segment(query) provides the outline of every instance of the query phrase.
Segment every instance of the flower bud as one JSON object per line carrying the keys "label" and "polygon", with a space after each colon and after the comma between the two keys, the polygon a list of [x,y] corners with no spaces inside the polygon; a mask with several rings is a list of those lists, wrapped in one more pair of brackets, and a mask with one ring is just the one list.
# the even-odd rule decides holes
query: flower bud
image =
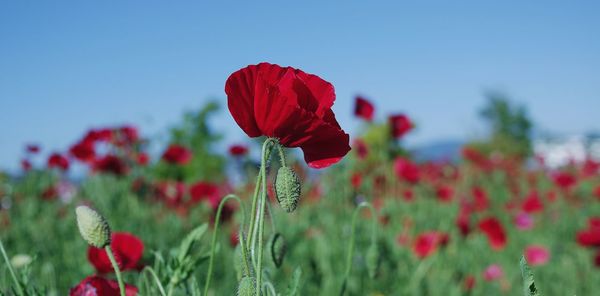
{"label": "flower bud", "polygon": [[285,240],[283,236],[279,233],[275,233],[275,234],[271,236],[268,246],[269,246],[270,256],[275,266],[278,268],[282,265],[287,249],[287,245]]}
{"label": "flower bud", "polygon": [[239,296],[255,296],[256,292],[256,281],[254,277],[246,276],[244,276],[240,281],[238,285],[238,289],[237,294]]}
{"label": "flower bud", "polygon": [[279,168],[276,178],[275,183],[275,189],[276,197],[280,205],[285,211],[289,213],[293,212],[296,208],[300,197],[301,189],[301,184],[299,179],[292,169],[286,166],[284,166]]}
{"label": "flower bud", "polygon": [[76,214],[78,226],[81,236],[92,246],[102,248],[110,244],[111,238],[111,231],[106,219],[97,212],[86,206],[78,206],[76,209]]}
{"label": "flower bud", "polygon": [[375,277],[378,265],[379,255],[378,249],[376,244],[375,243],[371,243],[367,250],[365,258],[366,262],[366,266],[370,277],[373,278]]}

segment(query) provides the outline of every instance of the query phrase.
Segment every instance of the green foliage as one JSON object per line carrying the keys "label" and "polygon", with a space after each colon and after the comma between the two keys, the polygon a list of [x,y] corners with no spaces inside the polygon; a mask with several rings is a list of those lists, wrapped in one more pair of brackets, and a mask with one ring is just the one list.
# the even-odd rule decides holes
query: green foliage
{"label": "green foliage", "polygon": [[486,106],[481,110],[480,115],[487,123],[490,129],[490,137],[488,141],[483,144],[483,150],[487,150],[492,152],[496,151],[508,156],[512,156],[524,159],[531,154],[531,134],[532,124],[525,107],[514,105],[505,94],[498,92],[489,92],[487,96],[488,101]]}

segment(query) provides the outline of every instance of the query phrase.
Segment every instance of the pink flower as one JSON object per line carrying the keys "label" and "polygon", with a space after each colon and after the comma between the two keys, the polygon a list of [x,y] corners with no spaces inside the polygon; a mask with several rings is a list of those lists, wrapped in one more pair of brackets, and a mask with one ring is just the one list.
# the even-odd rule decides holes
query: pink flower
{"label": "pink flower", "polygon": [[515,216],[514,221],[516,228],[520,230],[527,230],[531,229],[534,225],[534,221],[532,216],[524,212],[521,212]]}
{"label": "pink flower", "polygon": [[488,266],[484,272],[483,274],[483,278],[487,281],[493,281],[499,279],[503,277],[503,271],[502,267],[496,264],[491,264],[493,265]]}
{"label": "pink flower", "polygon": [[529,245],[525,250],[525,255],[526,259],[529,264],[529,265],[534,266],[543,265],[547,263],[550,258],[550,254],[548,250],[544,247],[539,245]]}

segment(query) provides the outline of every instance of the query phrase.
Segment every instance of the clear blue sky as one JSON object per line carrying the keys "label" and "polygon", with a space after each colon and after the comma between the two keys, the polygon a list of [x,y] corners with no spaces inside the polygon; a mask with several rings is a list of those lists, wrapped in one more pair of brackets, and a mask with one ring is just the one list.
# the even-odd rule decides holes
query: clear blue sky
{"label": "clear blue sky", "polygon": [[[419,130],[407,140],[413,145],[439,139],[472,137],[482,129],[475,112],[484,102],[482,94],[485,89],[504,89],[518,101],[527,104],[536,124],[541,128],[562,133],[581,132],[600,127],[600,1],[412,1],[420,4],[396,4],[371,1],[288,1],[242,1],[211,1],[219,4],[202,4],[196,1],[1,1],[0,9],[0,168],[16,168],[22,153],[23,143],[39,142],[46,152],[64,150],[90,127],[121,123],[137,124],[145,135],[155,136],[177,121],[184,110],[199,107],[211,96],[225,102],[224,83],[230,73],[246,65],[264,61],[293,66],[318,75],[335,84],[338,99],[334,108],[343,127],[354,132],[358,126],[351,116],[354,95],[360,93],[372,99],[377,106],[376,117],[383,118],[392,111],[406,112],[419,124]],[[214,125],[229,135],[228,142],[245,138],[227,111],[214,120]]]}

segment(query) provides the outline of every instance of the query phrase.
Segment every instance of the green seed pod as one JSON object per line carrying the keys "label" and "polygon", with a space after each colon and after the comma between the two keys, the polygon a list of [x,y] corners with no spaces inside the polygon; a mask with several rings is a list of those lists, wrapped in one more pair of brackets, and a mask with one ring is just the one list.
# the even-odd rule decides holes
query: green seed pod
{"label": "green seed pod", "polygon": [[275,189],[276,197],[280,205],[285,211],[289,213],[293,212],[296,208],[298,204],[300,196],[301,190],[301,185],[300,181],[298,177],[291,168],[285,166],[279,168],[276,178],[275,183]]}
{"label": "green seed pod", "polygon": [[[248,275],[245,269],[245,265],[244,258],[242,251],[241,244],[238,244],[235,249],[234,254],[234,268],[236,272],[237,278],[239,280],[241,280],[243,276],[244,276]],[[253,271],[251,270],[252,266],[253,265],[249,264],[247,265],[251,267],[250,268],[249,272],[251,275]]]}
{"label": "green seed pod", "polygon": [[287,250],[287,245],[285,240],[283,236],[279,233],[274,233],[269,240],[269,245],[268,243],[270,253],[270,257],[277,268],[281,266]]}
{"label": "green seed pod", "polygon": [[375,277],[378,265],[379,255],[377,244],[373,243],[368,247],[365,258],[366,262],[366,266],[370,277],[373,278]]}
{"label": "green seed pod", "polygon": [[78,226],[81,236],[92,246],[102,248],[110,244],[111,240],[111,231],[106,219],[97,212],[86,206],[78,206],[76,209],[76,214]]}
{"label": "green seed pod", "polygon": [[255,296],[256,292],[256,281],[254,277],[246,276],[244,276],[240,281],[238,285],[238,289],[237,294],[239,296]]}

